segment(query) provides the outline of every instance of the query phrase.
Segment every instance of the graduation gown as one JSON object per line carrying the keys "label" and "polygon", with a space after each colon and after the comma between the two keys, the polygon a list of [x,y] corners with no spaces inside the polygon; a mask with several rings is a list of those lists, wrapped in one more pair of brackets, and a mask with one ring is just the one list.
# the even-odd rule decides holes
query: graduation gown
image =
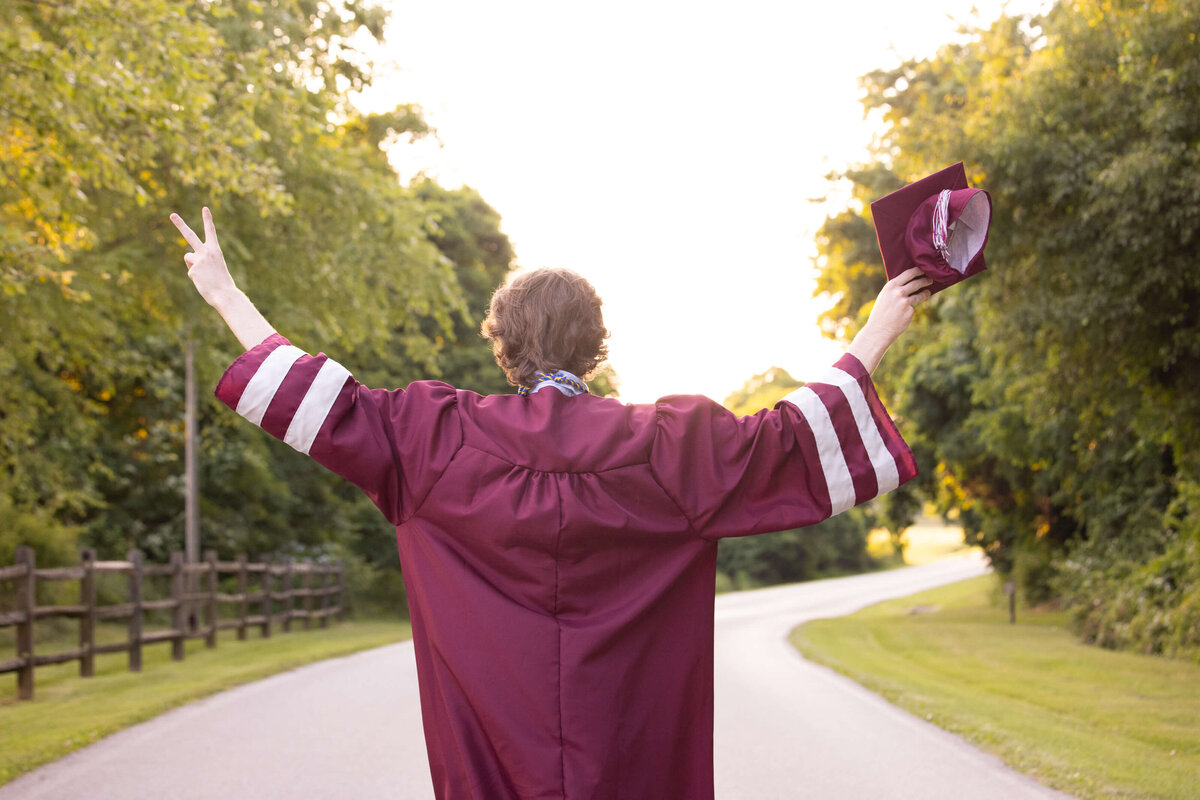
{"label": "graduation gown", "polygon": [[586,394],[571,397],[551,388],[528,395],[481,396],[434,381],[416,381],[403,390],[368,389],[323,353],[309,357],[276,333],[238,358],[223,375],[215,394],[238,413],[360,487],[395,527],[411,615],[425,735],[435,794],[442,800],[617,800],[713,798],[713,624],[715,568],[718,539],[805,527],[896,487],[916,474],[915,460],[885,410],[862,363],[850,355],[769,410],[740,419],[704,396],[673,396],[639,406]]}

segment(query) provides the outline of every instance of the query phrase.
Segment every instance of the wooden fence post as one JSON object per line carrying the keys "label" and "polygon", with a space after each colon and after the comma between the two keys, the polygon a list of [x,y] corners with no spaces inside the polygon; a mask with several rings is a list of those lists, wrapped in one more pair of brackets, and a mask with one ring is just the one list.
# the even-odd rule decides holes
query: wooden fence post
{"label": "wooden fence post", "polygon": [[337,618],[339,622],[343,622],[345,613],[344,567],[343,561],[337,562],[337,585],[338,589],[337,596]]}
{"label": "wooden fence post", "polygon": [[142,627],[143,619],[142,596],[142,578],[143,556],[140,550],[135,549],[128,552],[127,559],[131,564],[129,576],[129,597],[132,607],[129,623],[129,672],[140,672],[142,665]]}
{"label": "wooden fence post", "polygon": [[217,554],[215,550],[210,549],[205,551],[205,560],[208,566],[208,577],[207,598],[205,616],[207,630],[205,642],[207,648],[215,648],[217,644],[217,632],[218,618],[217,595],[218,574],[217,565]]}
{"label": "wooden fence post", "polygon": [[236,558],[238,569],[237,591],[240,597],[238,605],[238,615],[239,623],[237,627],[237,640],[246,640],[246,621],[248,610],[247,592],[248,588],[246,558],[246,554],[238,554]]}
{"label": "wooden fence post", "polygon": [[96,589],[94,565],[96,554],[94,549],[85,548],[80,551],[80,559],[85,573],[80,584],[80,603],[84,608],[84,612],[80,619],[79,645],[82,652],[80,660],[80,677],[94,677],[95,618],[97,593]]}
{"label": "wooden fence post", "polygon": [[328,564],[322,564],[320,568],[321,581],[320,579],[321,595],[320,607],[321,611],[319,624],[320,628],[324,629],[328,627],[328,610],[330,606],[329,599],[329,578],[331,570]]}
{"label": "wooden fence post", "polygon": [[271,569],[272,565],[268,562],[264,562],[264,567],[262,585],[262,600],[263,620],[261,631],[262,638],[270,638],[271,634],[271,618],[273,607],[273,601],[271,596],[272,590],[273,575]]}
{"label": "wooden fence post", "polygon": [[16,552],[16,563],[26,567],[26,575],[20,580],[16,598],[16,608],[23,614],[17,626],[16,646],[18,658],[23,660],[23,664],[18,669],[18,699],[32,699],[34,692],[34,629],[36,602],[35,583],[36,573],[35,552],[29,546],[19,546]]}
{"label": "wooden fence post", "polygon": [[312,615],[312,585],[313,565],[310,560],[306,565],[306,569],[303,574],[302,586],[304,593],[303,601],[304,619],[304,628],[306,631],[311,629]]}
{"label": "wooden fence post", "polygon": [[174,604],[172,611],[172,627],[177,635],[172,640],[172,659],[176,661],[183,661],[185,653],[185,637],[187,630],[187,611],[184,599],[187,583],[184,570],[184,555],[182,551],[172,551],[170,555],[170,563],[172,570],[172,597]]}
{"label": "wooden fence post", "polygon": [[282,628],[284,633],[289,633],[291,628],[291,623],[293,608],[293,597],[292,593],[293,585],[293,558],[287,555],[284,559],[284,570],[283,579],[284,587],[283,591],[284,597],[284,608]]}

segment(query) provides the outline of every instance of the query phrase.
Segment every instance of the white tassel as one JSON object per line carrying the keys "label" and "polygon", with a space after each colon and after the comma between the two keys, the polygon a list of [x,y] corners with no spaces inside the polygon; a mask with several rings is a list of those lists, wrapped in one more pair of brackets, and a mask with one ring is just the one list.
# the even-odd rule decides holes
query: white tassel
{"label": "white tassel", "polygon": [[932,237],[934,246],[946,262],[950,264],[950,253],[948,244],[949,234],[948,215],[951,190],[942,190],[933,211],[932,224]]}

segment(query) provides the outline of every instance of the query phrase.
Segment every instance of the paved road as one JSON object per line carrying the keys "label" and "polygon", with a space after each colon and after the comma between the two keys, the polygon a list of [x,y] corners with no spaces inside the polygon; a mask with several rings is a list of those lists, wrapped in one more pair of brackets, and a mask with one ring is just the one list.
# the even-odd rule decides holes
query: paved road
{"label": "paved road", "polygon": [[943,730],[893,706],[840,675],[803,659],[785,639],[797,622],[844,615],[874,603],[985,573],[982,558],[968,557],[894,571],[745,592],[718,597],[715,634],[715,757],[717,797],[721,800],[819,798],[914,800],[1017,800],[1068,797],[1041,786]]}
{"label": "paved road", "polygon": [[[914,568],[718,597],[716,635],[717,796],[723,800],[786,798],[946,798],[975,800],[1065,797],[1043,788],[937,728],[899,710],[834,673],[803,661],[785,641],[786,633],[799,621],[848,613],[865,605],[981,573],[984,566],[976,559],[960,559]],[[308,666],[202,700],[115,735],[0,788],[0,800],[103,800],[329,798],[431,800],[432,792],[419,717],[412,644],[402,643]]]}

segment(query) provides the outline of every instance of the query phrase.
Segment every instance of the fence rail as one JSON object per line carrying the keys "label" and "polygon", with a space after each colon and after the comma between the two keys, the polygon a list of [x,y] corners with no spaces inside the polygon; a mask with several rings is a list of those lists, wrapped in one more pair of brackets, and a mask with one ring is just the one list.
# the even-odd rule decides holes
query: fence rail
{"label": "fence rail", "polygon": [[[129,671],[141,671],[143,645],[170,641],[173,660],[183,660],[185,640],[203,638],[208,648],[216,647],[218,630],[236,628],[238,640],[245,640],[248,628],[257,627],[262,638],[270,637],[274,626],[288,634],[293,620],[300,620],[307,631],[315,620],[324,629],[331,617],[342,620],[344,577],[341,564],[316,564],[285,559],[280,564],[248,563],[245,556],[226,562],[218,561],[214,551],[207,552],[202,562],[186,564],[182,552],[173,552],[168,564],[145,564],[140,550],[130,550],[125,561],[97,561],[91,548],[80,551],[80,566],[38,569],[32,548],[19,546],[14,566],[0,567],[0,582],[14,583],[14,611],[0,614],[0,628],[15,627],[16,658],[0,660],[0,673],[17,672],[18,698],[31,699],[34,694],[34,667],[79,660],[81,677],[93,677],[95,654],[127,652]],[[35,621],[56,618],[79,618],[79,646],[63,652],[45,654],[35,653]],[[37,605],[37,583],[73,581],[79,582],[79,603],[67,605]],[[96,577],[105,574],[127,574],[127,602],[98,605]],[[128,634],[125,641],[99,645],[95,643],[96,621],[128,618]],[[151,600],[143,599],[144,580],[155,577],[170,577],[170,598]],[[143,632],[145,611],[171,611],[171,628],[159,631]],[[236,577],[236,592],[218,592],[218,581],[222,574]],[[220,610],[222,604],[235,606],[235,615],[222,620]],[[282,613],[275,613],[274,603],[282,604]],[[251,574],[258,586],[251,588]]]}

